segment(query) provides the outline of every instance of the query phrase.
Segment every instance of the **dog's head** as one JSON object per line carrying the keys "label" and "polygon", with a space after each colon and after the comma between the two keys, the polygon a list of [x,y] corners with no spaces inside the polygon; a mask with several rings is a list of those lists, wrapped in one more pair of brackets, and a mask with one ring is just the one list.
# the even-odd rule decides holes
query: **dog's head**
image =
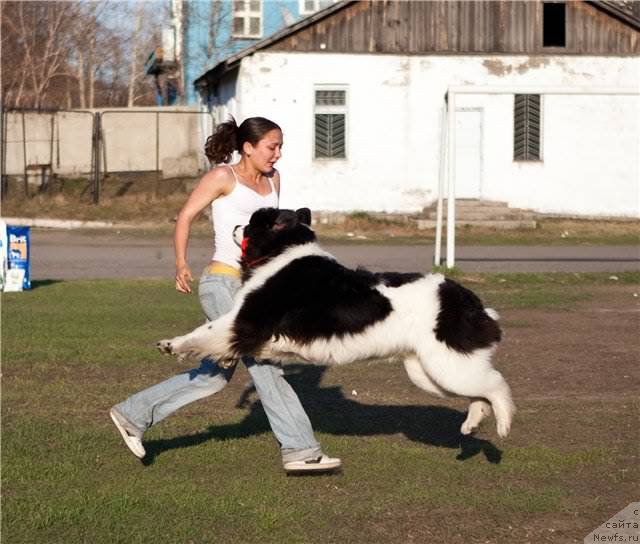
{"label": "dog's head", "polygon": [[235,242],[242,247],[241,265],[244,272],[248,272],[280,254],[288,248],[297,245],[301,245],[315,241],[316,237],[310,226],[311,222],[311,211],[307,208],[302,208],[295,211],[286,209],[262,208],[253,213],[247,226],[236,226],[233,233]]}

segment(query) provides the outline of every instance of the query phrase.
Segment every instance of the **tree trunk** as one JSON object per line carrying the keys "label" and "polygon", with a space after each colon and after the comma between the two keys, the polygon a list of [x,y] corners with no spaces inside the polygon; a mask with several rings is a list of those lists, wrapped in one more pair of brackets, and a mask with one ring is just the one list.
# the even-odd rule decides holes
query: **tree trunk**
{"label": "tree trunk", "polygon": [[130,78],[128,90],[128,107],[133,107],[135,100],[135,89],[138,77],[138,61],[140,42],[140,36],[145,14],[145,7],[144,2],[140,2],[138,6],[135,31],[133,37],[133,44],[130,67]]}
{"label": "tree trunk", "polygon": [[77,50],[77,79],[78,83],[79,103],[79,108],[85,108],[86,106],[85,72],[84,67],[84,54],[81,50]]}
{"label": "tree trunk", "polygon": [[90,34],[88,40],[87,70],[88,82],[88,107],[93,109],[95,100],[95,84],[96,62],[96,35],[98,31],[97,12],[98,3],[94,1],[95,2],[90,2],[89,17],[88,15],[89,21]]}

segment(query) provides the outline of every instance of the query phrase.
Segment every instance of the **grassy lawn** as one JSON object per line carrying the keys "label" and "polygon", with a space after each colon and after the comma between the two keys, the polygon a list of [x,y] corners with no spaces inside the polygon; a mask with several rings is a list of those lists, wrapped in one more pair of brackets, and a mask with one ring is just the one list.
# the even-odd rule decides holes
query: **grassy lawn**
{"label": "grassy lawn", "polygon": [[[640,273],[620,273],[614,286],[608,274],[524,274],[462,275],[461,280],[501,313],[506,338],[497,363],[512,385],[519,410],[510,439],[499,441],[491,418],[475,437],[462,438],[457,431],[465,416],[465,403],[431,398],[409,384],[401,367],[377,363],[360,363],[340,368],[288,364],[289,380],[301,396],[325,451],[344,460],[341,474],[290,478],[282,472],[277,446],[255,393],[241,406],[236,404],[245,391],[248,374],[241,368],[223,393],[191,405],[147,432],[144,439],[148,454],[142,464],[125,449],[107,414],[109,407],[132,393],[190,367],[160,355],[153,347],[157,339],[187,331],[202,320],[197,298],[176,294],[169,280],[37,282],[33,291],[2,296],[2,543],[179,543],[560,542],[581,542],[586,534],[637,498],[637,389],[637,344],[633,345]],[[592,342],[576,355],[585,335]]]}

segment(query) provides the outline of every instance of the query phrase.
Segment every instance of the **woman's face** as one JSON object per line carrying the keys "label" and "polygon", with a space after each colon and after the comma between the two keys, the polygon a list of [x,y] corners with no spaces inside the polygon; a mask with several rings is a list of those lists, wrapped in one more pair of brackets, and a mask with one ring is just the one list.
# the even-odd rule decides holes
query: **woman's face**
{"label": "woman's face", "polygon": [[255,146],[249,143],[245,143],[245,152],[248,158],[259,171],[263,173],[268,173],[272,171],[275,164],[281,156],[281,151],[283,143],[283,139],[282,132],[278,129],[273,129],[265,134],[263,137]]}

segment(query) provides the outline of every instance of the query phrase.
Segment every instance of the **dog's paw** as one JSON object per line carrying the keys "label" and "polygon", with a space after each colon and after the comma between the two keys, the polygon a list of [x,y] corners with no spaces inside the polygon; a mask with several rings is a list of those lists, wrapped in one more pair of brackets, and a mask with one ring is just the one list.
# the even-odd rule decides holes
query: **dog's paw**
{"label": "dog's paw", "polygon": [[162,353],[170,355],[174,354],[173,346],[171,340],[169,340],[165,339],[158,342],[157,342],[156,346],[158,350]]}
{"label": "dog's paw", "polygon": [[469,435],[473,434],[477,432],[479,428],[479,424],[475,424],[471,422],[465,421],[462,425],[460,430],[461,434],[465,435]]}
{"label": "dog's paw", "polygon": [[507,437],[509,435],[510,429],[510,423],[501,422],[497,422],[497,432],[499,437],[503,439]]}

